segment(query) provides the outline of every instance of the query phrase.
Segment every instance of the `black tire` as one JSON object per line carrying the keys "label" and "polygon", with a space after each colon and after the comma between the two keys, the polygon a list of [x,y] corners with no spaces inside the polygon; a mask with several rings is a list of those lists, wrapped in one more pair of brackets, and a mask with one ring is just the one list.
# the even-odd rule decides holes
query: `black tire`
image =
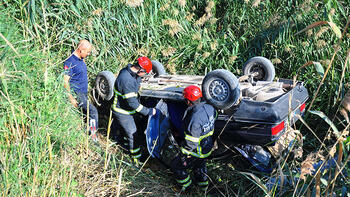
{"label": "black tire", "polygon": [[113,96],[114,83],[116,79],[116,78],[112,72],[108,71],[101,71],[103,72],[99,72],[96,78],[95,82],[95,86],[98,97],[103,99],[104,100],[109,101]]}
{"label": "black tire", "polygon": [[244,76],[245,75],[249,75],[250,73],[257,72],[260,74],[252,79],[255,81],[268,81],[270,82],[274,80],[275,74],[275,69],[271,61],[264,57],[259,56],[251,58],[244,64],[243,69]]}
{"label": "black tire", "polygon": [[154,77],[158,77],[160,75],[165,75],[167,74],[164,67],[159,61],[154,60],[150,61],[152,62],[152,72],[156,74],[155,75]]}
{"label": "black tire", "polygon": [[202,88],[203,96],[208,103],[212,105],[216,108],[224,110],[228,109],[234,105],[238,100],[240,96],[240,90],[238,80],[235,75],[227,70],[223,69],[218,69],[208,73],[203,79]]}

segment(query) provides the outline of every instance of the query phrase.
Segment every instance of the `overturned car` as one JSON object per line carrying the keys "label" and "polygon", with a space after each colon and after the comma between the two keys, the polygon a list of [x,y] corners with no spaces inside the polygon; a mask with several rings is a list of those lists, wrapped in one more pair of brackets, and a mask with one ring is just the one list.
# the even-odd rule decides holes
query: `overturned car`
{"label": "overturned car", "polygon": [[[177,150],[177,141],[185,134],[181,127],[181,120],[186,107],[182,94],[183,89],[189,85],[196,85],[201,87],[205,101],[215,107],[219,113],[215,126],[214,139],[217,139],[216,150],[212,153],[212,158],[221,157],[229,149],[235,149],[248,159],[256,166],[255,159],[266,166],[270,156],[267,151],[262,151],[264,147],[273,145],[285,131],[287,127],[294,124],[298,119],[299,115],[303,115],[308,97],[308,93],[302,82],[285,79],[274,80],[275,76],[275,70],[271,61],[263,57],[253,57],[246,62],[243,67],[243,76],[238,78],[228,70],[220,69],[212,71],[203,76],[177,75],[167,75],[163,66],[160,62],[152,60],[153,74],[143,79],[139,93],[143,104],[149,107],[157,107],[159,110],[157,114],[147,120],[146,139],[149,153],[160,160],[166,165]],[[112,101],[115,76],[111,71],[101,71],[96,78],[96,84],[97,100]]]}

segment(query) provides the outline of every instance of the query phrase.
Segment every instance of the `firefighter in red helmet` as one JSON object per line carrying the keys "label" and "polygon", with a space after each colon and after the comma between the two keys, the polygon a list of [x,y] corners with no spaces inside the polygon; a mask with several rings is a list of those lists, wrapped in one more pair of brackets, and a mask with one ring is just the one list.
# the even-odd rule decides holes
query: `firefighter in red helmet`
{"label": "firefighter in red helmet", "polygon": [[[147,57],[139,57],[134,64],[129,64],[124,68],[120,71],[118,76],[116,79],[114,87],[114,101],[112,105],[112,112],[114,116],[113,125],[113,135],[117,137],[117,141],[120,143],[126,143],[130,152],[132,159],[137,165],[141,156],[140,146],[135,139],[137,138],[138,134],[136,125],[134,119],[134,113],[140,113],[143,115],[154,115],[157,111],[153,108],[148,108],[140,104],[138,97],[138,93],[140,86],[141,81],[141,77],[148,73],[152,70],[152,64],[151,60]],[[125,137],[121,137],[121,135],[117,135],[117,130],[124,132]]]}
{"label": "firefighter in red helmet", "polygon": [[182,126],[185,133],[180,145],[181,152],[177,156],[171,163],[171,168],[176,177],[178,183],[182,186],[182,190],[186,190],[192,183],[191,175],[190,177],[188,170],[192,169],[194,176],[194,180],[200,188],[204,191],[208,188],[208,177],[205,159],[211,154],[213,146],[213,141],[212,136],[214,132],[214,124],[217,117],[217,113],[213,106],[201,101],[202,93],[199,87],[193,85],[184,88],[183,95],[188,106],[184,114],[185,114],[182,120]]}

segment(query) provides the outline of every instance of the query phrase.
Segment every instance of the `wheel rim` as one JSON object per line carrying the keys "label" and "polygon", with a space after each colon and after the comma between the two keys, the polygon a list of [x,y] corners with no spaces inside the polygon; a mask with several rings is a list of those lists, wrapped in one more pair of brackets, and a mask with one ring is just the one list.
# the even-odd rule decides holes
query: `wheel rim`
{"label": "wheel rim", "polygon": [[109,88],[108,81],[107,82],[106,78],[102,77],[99,83],[99,87],[101,94],[106,95],[108,92]]}
{"label": "wheel rim", "polygon": [[265,71],[263,67],[261,65],[257,64],[253,66],[252,66],[250,70],[250,73],[254,73],[256,72],[259,74],[253,78],[256,80],[254,81],[263,80],[265,79]]}
{"label": "wheel rim", "polygon": [[229,95],[229,86],[226,81],[219,79],[215,79],[217,80],[212,81],[209,86],[209,93],[212,98],[217,101],[225,101],[228,99]]}

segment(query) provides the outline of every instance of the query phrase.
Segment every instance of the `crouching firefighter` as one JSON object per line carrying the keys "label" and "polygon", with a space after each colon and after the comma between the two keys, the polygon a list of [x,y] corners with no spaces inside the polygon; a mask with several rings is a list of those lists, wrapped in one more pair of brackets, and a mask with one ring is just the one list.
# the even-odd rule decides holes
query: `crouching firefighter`
{"label": "crouching firefighter", "polygon": [[188,171],[190,169],[193,171],[194,179],[201,190],[206,191],[208,184],[208,180],[206,164],[206,158],[211,154],[213,146],[213,141],[212,137],[214,130],[214,124],[217,117],[217,112],[212,106],[201,101],[202,94],[200,88],[194,85],[190,85],[183,90],[183,95],[188,106],[184,114],[182,122],[182,126],[184,130],[184,139],[181,140],[180,147],[181,151],[175,159],[171,163],[172,170],[176,177],[178,183],[181,184],[183,192],[189,186],[191,185],[192,181]]}
{"label": "crouching firefighter", "polygon": [[[138,112],[144,115],[154,115],[157,111],[153,108],[148,108],[139,103],[138,97],[138,93],[140,86],[141,81],[141,77],[148,73],[152,70],[152,64],[149,58],[145,57],[141,57],[133,64],[129,64],[124,68],[120,71],[118,76],[116,79],[114,87],[114,101],[112,105],[112,111],[114,116],[113,129],[117,128],[122,131],[124,131],[127,141],[129,150],[134,163],[137,165],[139,164],[139,158],[141,157],[141,153],[139,144],[136,140],[138,135],[136,126],[133,115]],[[124,139],[118,139],[119,143]],[[113,130],[115,136],[117,131]]]}

